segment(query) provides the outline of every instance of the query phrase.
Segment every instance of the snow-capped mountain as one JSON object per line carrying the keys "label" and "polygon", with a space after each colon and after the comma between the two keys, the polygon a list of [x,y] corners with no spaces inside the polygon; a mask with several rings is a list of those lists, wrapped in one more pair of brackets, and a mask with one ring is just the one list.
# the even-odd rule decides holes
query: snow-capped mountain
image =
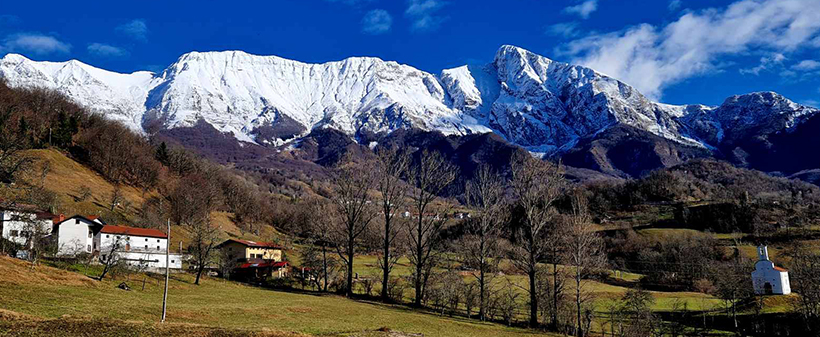
{"label": "snow-capped mountain", "polygon": [[9,54],[0,60],[0,76],[14,87],[42,87],[62,92],[82,105],[104,113],[136,130],[158,123],[167,128],[193,126],[202,121],[243,141],[277,145],[304,135],[317,128],[333,128],[352,136],[364,133],[384,133],[407,128],[439,131],[445,134],[462,134],[495,132],[510,142],[537,153],[555,153],[569,150],[581,140],[592,137],[615,126],[626,126],[647,132],[682,145],[711,149],[728,139],[735,139],[755,130],[768,129],[772,131],[790,128],[819,110],[798,105],[774,93],[758,93],[732,97],[719,107],[697,105],[673,106],[652,102],[631,86],[585,67],[558,62],[514,46],[501,46],[491,64],[465,66],[445,70],[435,75],[404,65],[375,58],[358,57],[320,64],[309,64],[272,56],[256,56],[239,51],[187,53],[160,73],[140,72],[120,74],[99,69],[74,60],[60,63],[32,61],[20,55]]}

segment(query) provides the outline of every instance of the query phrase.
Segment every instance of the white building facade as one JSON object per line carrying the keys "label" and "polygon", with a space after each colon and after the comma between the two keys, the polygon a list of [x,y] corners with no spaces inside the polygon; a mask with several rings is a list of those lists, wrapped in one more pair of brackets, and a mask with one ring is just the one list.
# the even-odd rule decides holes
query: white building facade
{"label": "white building facade", "polygon": [[[104,258],[113,251],[121,261],[134,268],[150,271],[155,271],[166,268],[166,250],[168,243],[166,234],[156,229],[151,229],[105,225],[95,237],[96,245],[99,249],[99,254]],[[168,265],[171,269],[181,269],[183,256],[179,254],[169,254]]]}
{"label": "white building facade", "polygon": [[756,262],[755,269],[752,273],[752,280],[755,293],[759,295],[786,295],[791,293],[790,289],[788,273],[785,269],[775,266],[773,262],[769,260],[768,251],[766,246],[759,246],[758,251],[759,261]]}
{"label": "white building facade", "polygon": [[5,209],[0,211],[0,227],[2,230],[2,237],[8,240],[21,245],[28,245],[31,237],[43,237],[51,234],[51,229],[53,225],[53,215],[47,213],[22,210]]}
{"label": "white building facade", "polygon": [[66,257],[75,257],[82,254],[92,254],[99,249],[95,238],[104,225],[99,219],[95,218],[94,219],[81,216],[75,216],[57,223],[54,227],[54,232],[57,236],[57,256]]}

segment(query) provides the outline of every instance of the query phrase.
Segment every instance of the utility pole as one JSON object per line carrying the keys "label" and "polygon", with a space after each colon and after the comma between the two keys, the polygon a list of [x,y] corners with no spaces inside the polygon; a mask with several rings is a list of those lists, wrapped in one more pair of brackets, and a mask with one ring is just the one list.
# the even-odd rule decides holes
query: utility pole
{"label": "utility pole", "polygon": [[161,322],[164,323],[166,319],[168,287],[170,266],[169,265],[169,253],[170,237],[171,233],[170,228],[170,219],[168,219],[167,226],[167,230],[166,253],[166,270],[164,291],[163,298],[162,311],[162,315]]}

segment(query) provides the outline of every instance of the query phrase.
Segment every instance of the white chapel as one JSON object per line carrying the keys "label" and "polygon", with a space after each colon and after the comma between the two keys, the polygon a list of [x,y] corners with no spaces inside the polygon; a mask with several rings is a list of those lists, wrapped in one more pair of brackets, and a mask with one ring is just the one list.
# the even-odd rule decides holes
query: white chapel
{"label": "white chapel", "polygon": [[759,295],[785,295],[790,293],[788,271],[782,268],[775,266],[773,262],[769,260],[767,246],[758,246],[758,253],[759,259],[755,265],[755,270],[751,273],[753,285],[755,293]]}

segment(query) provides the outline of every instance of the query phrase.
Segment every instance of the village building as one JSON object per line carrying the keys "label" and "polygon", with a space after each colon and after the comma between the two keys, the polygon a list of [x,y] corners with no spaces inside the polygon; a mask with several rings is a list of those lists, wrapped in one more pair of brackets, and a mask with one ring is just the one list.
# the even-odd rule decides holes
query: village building
{"label": "village building", "polygon": [[787,270],[775,266],[773,262],[769,260],[769,258],[767,246],[758,246],[758,253],[759,259],[755,265],[755,270],[751,273],[754,291],[757,295],[786,295],[790,293],[789,279]]}
{"label": "village building", "polygon": [[225,251],[225,255],[231,260],[237,263],[257,262],[270,261],[278,262],[282,261],[282,248],[277,245],[272,243],[233,239],[229,239],[217,246],[216,248]]}
{"label": "village building", "polygon": [[83,216],[77,215],[66,219],[60,218],[60,221],[54,225],[53,232],[56,236],[57,250],[56,255],[60,257],[75,257],[82,254],[93,254],[98,248],[95,238],[105,224],[96,216]]}
{"label": "village building", "polygon": [[289,263],[283,260],[282,248],[274,243],[250,241],[246,240],[230,239],[217,246],[230,261],[235,265],[230,273],[232,279],[248,282],[259,283],[270,278],[280,278],[288,276],[289,267]]}
{"label": "village building", "polygon": [[[129,227],[125,226],[104,225],[94,239],[94,246],[98,247],[100,256],[104,258],[113,252],[122,261],[131,267],[151,271],[165,270],[166,266],[166,250],[168,242],[166,233],[155,229]],[[171,269],[181,269],[183,256],[178,253],[169,255],[168,266]]]}
{"label": "village building", "polygon": [[37,237],[43,238],[50,235],[55,216],[47,212],[39,211],[36,206],[19,204],[0,209],[0,230],[3,238],[20,245],[30,245],[30,238]]}

